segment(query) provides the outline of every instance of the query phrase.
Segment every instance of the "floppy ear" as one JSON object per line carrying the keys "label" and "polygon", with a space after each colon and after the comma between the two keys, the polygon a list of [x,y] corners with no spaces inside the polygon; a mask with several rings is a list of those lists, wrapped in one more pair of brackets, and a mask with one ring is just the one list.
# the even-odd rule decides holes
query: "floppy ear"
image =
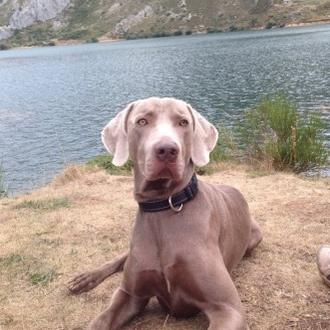
{"label": "floppy ear", "polygon": [[113,155],[112,163],[117,166],[122,166],[127,162],[129,155],[129,151],[127,133],[127,121],[128,117],[134,106],[134,103],[130,103],[127,107],[116,115],[103,129],[101,134],[101,138],[104,145],[108,152]]}
{"label": "floppy ear", "polygon": [[201,115],[195,110],[190,106],[188,104],[188,107],[191,112],[193,118],[194,124],[193,145],[192,143],[191,157],[194,164],[200,167],[205,166],[209,161],[209,154],[214,148],[216,144],[218,137],[218,132],[216,128]]}

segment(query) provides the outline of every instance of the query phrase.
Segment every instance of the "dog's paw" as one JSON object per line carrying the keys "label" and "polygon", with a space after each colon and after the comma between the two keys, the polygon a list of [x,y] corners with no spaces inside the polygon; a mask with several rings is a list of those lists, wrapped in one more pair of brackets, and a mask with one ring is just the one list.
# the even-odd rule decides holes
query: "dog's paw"
{"label": "dog's paw", "polygon": [[109,323],[105,322],[105,321],[102,316],[99,316],[88,326],[88,330],[108,330],[112,327],[110,327]]}
{"label": "dog's paw", "polygon": [[319,249],[318,253],[317,254],[317,263],[320,274],[325,283],[329,286],[330,286],[330,245],[322,245]]}
{"label": "dog's paw", "polygon": [[71,294],[80,294],[84,292],[86,292],[94,288],[99,284],[102,282],[102,277],[99,271],[92,271],[90,272],[86,272],[79,275],[74,278],[70,281],[68,282],[67,287]]}

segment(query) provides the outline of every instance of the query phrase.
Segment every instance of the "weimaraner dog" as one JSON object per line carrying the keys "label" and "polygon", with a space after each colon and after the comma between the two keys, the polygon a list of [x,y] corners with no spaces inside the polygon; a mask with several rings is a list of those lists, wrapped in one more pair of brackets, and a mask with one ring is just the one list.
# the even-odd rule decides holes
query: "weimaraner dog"
{"label": "weimaraner dog", "polygon": [[244,311],[237,291],[230,276],[232,270],[246,254],[258,245],[262,238],[258,224],[250,217],[247,203],[239,191],[229,186],[212,185],[196,179],[194,166],[205,166],[209,161],[209,155],[215,146],[218,136],[216,128],[185,102],[170,98],[151,98],[131,103],[107,124],[102,133],[102,140],[106,148],[113,156],[113,163],[118,166],[123,165],[130,157],[134,164],[134,196],[139,205],[129,251],[96,270],[79,275],[69,283],[70,292],[79,293],[92,289],[113,273],[122,270],[124,271],[122,283],[114,294],[109,307],[91,323],[89,329],[97,330],[118,329],[144,309],[151,297],[156,297],[167,313],[176,317],[187,317],[203,311],[209,319],[209,330],[239,330],[248,329]]}

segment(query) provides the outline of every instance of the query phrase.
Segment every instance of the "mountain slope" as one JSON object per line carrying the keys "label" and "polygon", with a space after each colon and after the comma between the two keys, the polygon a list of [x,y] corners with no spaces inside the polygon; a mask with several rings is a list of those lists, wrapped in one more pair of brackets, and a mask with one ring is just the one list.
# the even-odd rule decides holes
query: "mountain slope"
{"label": "mountain slope", "polygon": [[98,38],[126,38],[156,36],[171,34],[191,33],[264,27],[268,27],[319,20],[330,20],[330,0],[203,0],[144,0],[138,1],[130,0],[12,0],[0,0],[0,39],[4,40],[11,45],[27,45],[40,44],[51,41],[74,39],[82,41],[91,40]]}

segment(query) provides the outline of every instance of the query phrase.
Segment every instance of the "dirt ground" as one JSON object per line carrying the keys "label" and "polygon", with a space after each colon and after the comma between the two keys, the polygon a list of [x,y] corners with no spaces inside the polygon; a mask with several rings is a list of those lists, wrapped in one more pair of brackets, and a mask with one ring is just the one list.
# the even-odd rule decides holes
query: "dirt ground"
{"label": "dirt ground", "polygon": [[[137,206],[132,197],[132,177],[111,176],[100,170],[94,171],[72,166],[48,186],[19,197],[0,200],[0,330],[15,329],[85,329],[88,323],[101,311],[105,309],[113,292],[120,282],[121,274],[114,275],[93,291],[77,296],[68,295],[65,284],[74,274],[96,267],[127,249],[131,230]],[[264,240],[251,257],[244,259],[233,275],[234,280],[245,308],[251,330],[282,329],[330,329],[330,289],[325,286],[319,277],[314,256],[320,244],[330,242],[330,179],[308,179],[289,174],[272,173],[267,175],[244,168],[235,167],[228,169],[224,167],[221,172],[200,178],[208,182],[229,184],[241,190],[249,203],[252,214],[261,225],[264,236]],[[203,314],[188,320],[177,320],[163,313],[156,302],[152,301],[143,314],[128,325],[125,329],[191,329],[206,329],[208,323]]]}

